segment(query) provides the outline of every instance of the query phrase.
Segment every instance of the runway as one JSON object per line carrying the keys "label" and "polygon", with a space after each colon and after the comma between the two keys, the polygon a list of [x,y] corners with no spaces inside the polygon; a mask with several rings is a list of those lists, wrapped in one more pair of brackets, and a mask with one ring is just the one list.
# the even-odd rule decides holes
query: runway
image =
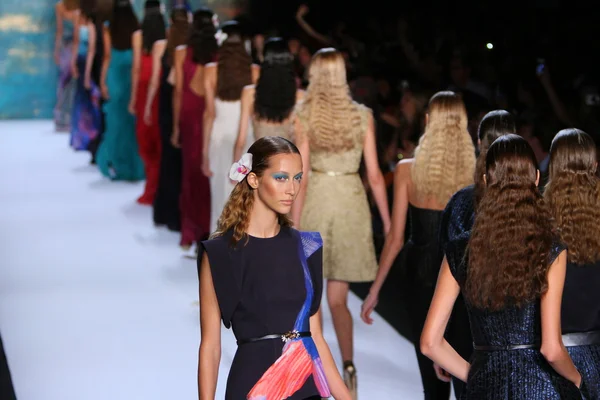
{"label": "runway", "polygon": [[[2,259],[0,266],[0,330],[17,397],[22,400],[197,400],[197,354],[199,339],[198,287],[195,261],[183,257],[178,247],[178,234],[153,226],[150,207],[138,205],[134,200],[142,193],[143,183],[110,182],[89,163],[89,154],[73,152],[68,145],[68,135],[54,133],[52,121],[0,121],[0,128],[0,236]],[[358,370],[359,400],[423,399],[413,346],[378,315],[372,327],[359,321],[360,300],[352,294],[350,304],[355,320],[355,363]],[[223,328],[223,345],[217,399],[224,398],[225,380],[237,346],[231,331]],[[328,309],[323,306],[326,338],[337,361],[339,353]]]}

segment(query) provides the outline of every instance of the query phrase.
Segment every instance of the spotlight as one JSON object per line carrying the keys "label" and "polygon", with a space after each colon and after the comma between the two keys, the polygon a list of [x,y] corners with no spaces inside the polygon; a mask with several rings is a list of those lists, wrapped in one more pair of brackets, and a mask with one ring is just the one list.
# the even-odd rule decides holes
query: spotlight
{"label": "spotlight", "polygon": [[488,43],[487,42],[486,47],[488,50],[492,50],[494,47],[492,43]]}

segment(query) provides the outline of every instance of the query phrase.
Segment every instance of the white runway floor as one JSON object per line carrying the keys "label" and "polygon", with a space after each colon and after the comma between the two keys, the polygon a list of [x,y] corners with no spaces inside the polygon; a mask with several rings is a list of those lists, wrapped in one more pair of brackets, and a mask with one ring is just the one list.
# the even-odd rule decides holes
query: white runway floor
{"label": "white runway floor", "polygon": [[[199,337],[198,293],[195,261],[183,257],[178,247],[178,234],[152,226],[151,208],[136,204],[135,199],[142,193],[143,183],[109,182],[89,162],[89,154],[72,152],[68,145],[68,135],[54,133],[51,121],[1,121],[0,126],[0,252],[0,328],[18,400],[197,400],[196,372]],[[421,384],[413,347],[377,315],[373,327],[358,321],[360,301],[352,295],[350,303],[355,318],[356,336],[355,362],[358,369],[359,400],[400,399],[421,399]],[[217,399],[223,399],[227,373],[236,348],[232,333],[223,327],[223,351]],[[324,307],[326,337],[337,360],[339,354],[328,311]]]}

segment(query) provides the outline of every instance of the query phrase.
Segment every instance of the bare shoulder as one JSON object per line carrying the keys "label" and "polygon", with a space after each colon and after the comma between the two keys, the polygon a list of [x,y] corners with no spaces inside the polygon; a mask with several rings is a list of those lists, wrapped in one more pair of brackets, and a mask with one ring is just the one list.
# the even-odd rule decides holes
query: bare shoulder
{"label": "bare shoulder", "polygon": [[152,52],[155,53],[162,54],[166,48],[167,43],[166,39],[162,39],[155,42],[152,47]]}
{"label": "bare shoulder", "polygon": [[396,168],[395,173],[397,176],[404,177],[410,177],[410,171],[413,164],[414,160],[413,158],[406,158],[408,159],[403,159],[398,162]]}
{"label": "bare shoulder", "polygon": [[216,62],[210,62],[212,63],[208,63],[205,65],[205,69],[208,73],[208,71],[216,71],[217,67],[218,67],[218,63]]}
{"label": "bare shoulder", "polygon": [[303,100],[305,96],[306,92],[304,90],[300,89],[299,88],[296,92],[296,102],[299,102]]}
{"label": "bare shoulder", "polygon": [[187,45],[183,44],[181,45],[180,45],[175,48],[175,52],[178,53],[185,53],[185,52],[187,49]]}
{"label": "bare shoulder", "polygon": [[255,63],[251,64],[251,69],[254,71],[260,71],[260,67],[261,68],[258,64],[253,64]]}

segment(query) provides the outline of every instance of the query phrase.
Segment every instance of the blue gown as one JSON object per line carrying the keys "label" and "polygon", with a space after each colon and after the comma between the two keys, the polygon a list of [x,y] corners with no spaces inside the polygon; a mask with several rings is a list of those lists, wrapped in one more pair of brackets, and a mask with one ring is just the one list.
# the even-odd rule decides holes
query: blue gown
{"label": "blue gown", "polygon": [[76,83],[76,91],[73,106],[73,112],[71,120],[71,129],[70,146],[76,150],[88,150],[90,144],[99,134],[101,130],[101,121],[102,119],[100,105],[101,94],[96,82],[92,81],[90,90],[85,88],[85,71],[89,42],[89,30],[88,26],[81,26],[79,33],[79,45],[77,59],[77,66],[79,73],[79,77]]}
{"label": "blue gown", "polygon": [[[462,399],[473,400],[562,400],[582,399],[582,392],[574,384],[558,374],[544,358],[537,347],[513,350],[476,350],[470,360],[471,365],[467,381],[467,387]],[[474,344],[478,346],[491,346],[495,347],[541,343],[541,324],[540,301],[536,300],[528,303],[519,308],[508,306],[501,310],[493,312],[478,308],[465,301],[467,307]],[[466,282],[468,263],[464,258],[474,220],[474,190],[471,186],[456,193],[448,204],[444,212],[440,234],[443,248],[452,274],[463,290]],[[553,247],[548,262],[552,263],[561,251],[565,249],[563,244],[556,242]]]}
{"label": "blue gown", "polygon": [[109,98],[104,105],[106,128],[96,156],[96,162],[103,175],[113,180],[139,181],[145,179],[143,162],[139,154],[135,130],[135,117],[127,111],[131,92],[131,79],[132,57],[133,53],[131,49],[119,50],[112,48],[110,62],[107,74],[107,83]]}

